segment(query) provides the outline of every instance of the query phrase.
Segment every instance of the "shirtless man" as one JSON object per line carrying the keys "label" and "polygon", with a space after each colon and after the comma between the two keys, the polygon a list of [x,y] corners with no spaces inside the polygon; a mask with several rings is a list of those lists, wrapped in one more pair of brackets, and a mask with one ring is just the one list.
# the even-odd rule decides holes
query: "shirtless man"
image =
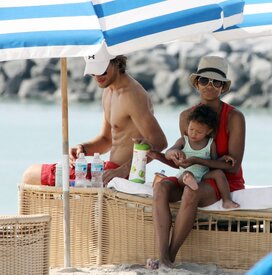
{"label": "shirtless man", "polygon": [[[105,166],[105,171],[103,175],[103,181],[106,185],[113,177],[119,177],[126,178],[129,174],[133,151],[133,139],[138,139],[143,140],[150,144],[153,150],[161,151],[167,147],[166,137],[153,114],[153,108],[148,94],[141,85],[126,72],[126,56],[120,56],[115,57],[107,56],[100,56],[91,56],[86,59],[85,75],[92,75],[100,88],[104,88],[102,99],[103,110],[104,110],[102,127],[99,135],[93,139],[78,145],[70,149],[70,178],[74,178],[74,163],[80,152],[84,152],[86,156],[91,156],[96,152],[103,154],[110,151],[109,161]],[[25,172],[23,176],[23,182],[31,184],[55,185],[55,164],[36,164],[29,167]]]}

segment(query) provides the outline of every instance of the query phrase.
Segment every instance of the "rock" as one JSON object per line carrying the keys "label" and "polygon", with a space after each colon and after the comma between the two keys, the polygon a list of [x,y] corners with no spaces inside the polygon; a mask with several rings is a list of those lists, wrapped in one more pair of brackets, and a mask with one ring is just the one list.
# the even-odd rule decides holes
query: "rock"
{"label": "rock", "polygon": [[155,76],[153,81],[154,89],[155,89],[157,94],[158,94],[158,97],[164,101],[165,99],[178,93],[177,89],[177,85],[174,89],[175,84],[176,86],[178,82],[178,74],[173,72],[164,70],[160,70]]}
{"label": "rock", "polygon": [[0,74],[0,96],[3,95],[6,89],[6,83],[4,74]]}
{"label": "rock", "polygon": [[[228,78],[232,80],[231,91],[223,96],[224,100],[234,105],[251,107],[258,106],[271,107],[272,89],[272,50],[271,46],[272,38],[252,39],[241,41],[233,41],[226,43],[221,43],[207,35],[202,41],[197,43],[187,42],[177,42],[159,46],[149,49],[135,52],[128,55],[127,71],[149,92],[153,102],[161,104],[188,104],[193,105],[199,101],[199,96],[193,87],[189,83],[189,75],[197,70],[197,66],[201,57],[205,55],[219,55],[227,58],[229,65]],[[60,100],[60,58],[47,59],[23,60],[4,62],[0,63],[0,97],[17,96],[27,98],[39,98],[49,100]],[[84,58],[67,58],[69,100],[89,102],[101,99],[102,93],[92,78],[83,76],[84,68]]]}
{"label": "rock", "polygon": [[250,67],[250,79],[253,81],[264,82],[268,80],[271,77],[272,67],[271,61],[265,60],[267,59],[257,57],[257,55],[254,55],[251,62]]}
{"label": "rock", "polygon": [[242,107],[247,108],[266,108],[270,106],[270,99],[269,97],[257,96],[253,96],[251,97],[246,99],[244,103],[243,102]]}
{"label": "rock", "polygon": [[53,94],[52,93],[57,89],[54,86],[53,82],[48,78],[44,76],[40,76],[38,77],[33,79],[29,79],[23,80],[19,90],[18,95],[21,98],[32,98],[39,99],[48,98],[48,96]]}

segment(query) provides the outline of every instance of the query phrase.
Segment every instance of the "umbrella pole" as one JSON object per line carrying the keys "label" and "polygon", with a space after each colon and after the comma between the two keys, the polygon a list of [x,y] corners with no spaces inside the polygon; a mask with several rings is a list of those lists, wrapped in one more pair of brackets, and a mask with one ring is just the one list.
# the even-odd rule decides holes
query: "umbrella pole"
{"label": "umbrella pole", "polygon": [[68,126],[68,106],[67,83],[67,58],[61,58],[61,87],[62,109],[62,142],[63,150],[62,148],[63,154],[62,164],[63,170],[63,203],[64,219],[63,223],[64,227],[64,267],[66,268],[71,266],[70,257],[70,217],[69,194],[69,155]]}
{"label": "umbrella pole", "polygon": [[63,179],[62,177],[63,185],[63,210],[64,214],[63,218],[64,240],[64,268],[58,271],[58,273],[74,273],[80,270],[71,267],[70,254],[70,216],[69,193],[69,179],[70,175],[69,170],[69,149],[68,126],[68,104],[67,81],[67,58],[61,58],[61,87],[62,109],[62,142],[63,150],[62,148],[63,153],[62,160],[62,171]]}

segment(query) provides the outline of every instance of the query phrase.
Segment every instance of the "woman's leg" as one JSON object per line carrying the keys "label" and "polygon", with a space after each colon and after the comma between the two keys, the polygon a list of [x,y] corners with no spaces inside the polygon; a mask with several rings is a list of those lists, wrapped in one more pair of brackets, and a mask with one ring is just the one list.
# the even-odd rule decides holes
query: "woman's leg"
{"label": "woman's leg", "polygon": [[170,210],[169,202],[175,202],[181,199],[182,192],[182,188],[177,185],[171,181],[167,180],[163,180],[157,183],[154,187],[153,208],[153,218],[155,229],[156,235],[156,239],[158,243],[159,251],[159,255],[160,264],[168,266],[172,266],[172,263],[169,257],[169,247],[170,233],[172,222],[172,218]]}
{"label": "woman's leg", "polygon": [[185,187],[182,197],[180,207],[177,214],[175,224],[173,228],[169,251],[169,258],[171,262],[174,262],[178,251],[187,237],[191,231],[193,227],[197,211],[197,207],[199,206],[203,207],[212,204],[217,201],[215,192],[212,187],[206,184],[199,183],[199,187],[197,190],[193,190],[189,187]]}

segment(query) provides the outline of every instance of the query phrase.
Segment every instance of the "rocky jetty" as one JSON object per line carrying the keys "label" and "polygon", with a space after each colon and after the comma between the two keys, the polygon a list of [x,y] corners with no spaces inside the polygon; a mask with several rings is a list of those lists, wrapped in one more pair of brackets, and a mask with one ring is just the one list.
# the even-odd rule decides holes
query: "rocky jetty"
{"label": "rocky jetty", "polygon": [[[245,41],[239,41],[227,43],[220,43],[214,39],[209,38],[200,43],[178,42],[158,46],[151,49],[139,51],[128,55],[128,72],[140,82],[150,94],[154,103],[174,105],[181,104],[193,104],[197,102],[198,96],[195,90],[189,85],[188,78],[191,72],[195,72],[199,60],[203,55],[211,54],[223,56],[229,60],[229,71],[228,76],[232,81],[231,91],[224,96],[224,101],[236,106],[249,107],[272,107],[272,38],[252,39]],[[30,99],[39,99],[49,101],[55,101],[60,100],[60,59],[36,59],[34,60],[23,60],[4,62],[0,62],[0,97],[5,98],[12,97]],[[83,77],[84,65],[84,58],[68,58],[68,78],[69,100],[85,102],[99,100],[101,96],[101,91],[90,77]]]}

